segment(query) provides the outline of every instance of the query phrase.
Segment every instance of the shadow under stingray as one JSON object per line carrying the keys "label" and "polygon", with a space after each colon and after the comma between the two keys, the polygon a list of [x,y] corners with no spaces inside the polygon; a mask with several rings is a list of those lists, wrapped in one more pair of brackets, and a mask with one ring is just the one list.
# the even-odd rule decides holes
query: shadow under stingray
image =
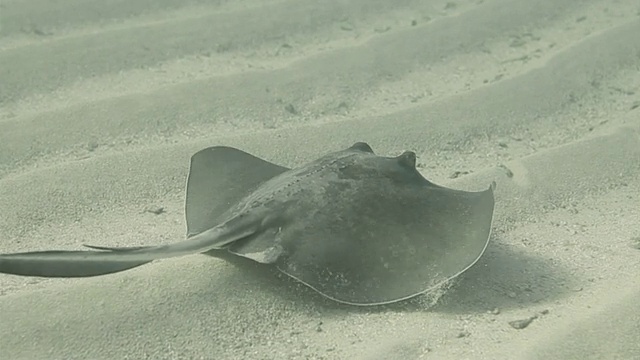
{"label": "shadow under stingray", "polygon": [[444,294],[433,307],[425,299],[429,294],[417,296],[407,300],[378,306],[357,306],[339,303],[325,297],[297,281],[278,271],[275,267],[257,263],[252,260],[230,254],[217,253],[213,256],[233,264],[241,274],[236,274],[241,278],[252,279],[251,284],[258,285],[257,292],[266,292],[270,296],[289,302],[301,303],[307,308],[313,308],[320,311],[327,310],[374,313],[390,311],[405,312],[430,311],[461,314],[482,313],[497,308],[504,310],[551,302],[571,293],[574,286],[575,279],[570,273],[547,260],[522,253],[501,242],[494,237],[485,253],[473,267],[454,280],[450,289],[442,290]]}
{"label": "shadow under stingray", "polygon": [[564,297],[573,292],[576,285],[576,279],[570,272],[546,259],[529,255],[517,250],[493,237],[485,253],[476,264],[461,276],[456,286],[447,293],[433,311],[463,314],[484,312],[498,308],[502,310],[521,308],[525,308],[532,305],[549,303]]}

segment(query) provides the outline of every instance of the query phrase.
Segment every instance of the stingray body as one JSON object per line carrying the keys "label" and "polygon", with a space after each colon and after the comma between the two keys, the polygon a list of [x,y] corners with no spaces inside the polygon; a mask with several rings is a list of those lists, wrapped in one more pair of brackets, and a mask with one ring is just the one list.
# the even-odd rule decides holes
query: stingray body
{"label": "stingray body", "polygon": [[416,154],[408,151],[396,157],[376,156],[367,143],[357,143],[347,149],[329,154],[299,168],[290,169],[273,164],[234,148],[214,147],[203,150],[192,156],[186,195],[187,240],[167,245],[123,248],[91,246],[89,251],[44,251],[0,255],[0,272],[17,275],[49,277],[85,277],[115,273],[145,264],[153,260],[199,253],[218,254],[229,253],[276,266],[283,273],[307,285],[321,294],[336,301],[356,305],[379,305],[407,299],[435,288],[471,267],[484,252],[489,240],[494,207],[493,184],[482,192],[469,192],[445,188],[427,180],[416,170]]}

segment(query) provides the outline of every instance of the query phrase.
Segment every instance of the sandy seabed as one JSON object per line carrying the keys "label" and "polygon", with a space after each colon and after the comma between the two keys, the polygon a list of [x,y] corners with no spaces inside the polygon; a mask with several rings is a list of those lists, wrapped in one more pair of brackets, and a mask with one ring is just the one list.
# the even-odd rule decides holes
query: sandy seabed
{"label": "sandy seabed", "polygon": [[[379,155],[396,155],[408,149],[417,152],[423,175],[438,184],[475,191],[497,181],[494,231],[488,251],[432,309],[406,303],[380,308],[354,308],[332,304],[293,284],[213,258],[197,255],[162,261],[126,272],[98,278],[47,280],[0,275],[0,355],[7,359],[531,359],[630,359],[640,357],[640,7],[637,0],[307,1],[86,0],[3,0],[0,8],[0,252],[78,248],[82,244],[123,245],[168,243],[184,238],[184,186],[191,154],[204,147],[228,144],[289,168],[360,141],[367,141]],[[162,215],[146,211],[163,207]]]}

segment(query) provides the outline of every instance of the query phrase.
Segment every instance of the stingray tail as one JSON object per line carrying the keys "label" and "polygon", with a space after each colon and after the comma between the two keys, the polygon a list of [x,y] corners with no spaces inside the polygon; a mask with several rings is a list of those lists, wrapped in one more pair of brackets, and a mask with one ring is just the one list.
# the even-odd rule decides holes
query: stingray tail
{"label": "stingray tail", "polygon": [[79,277],[89,277],[114,273],[134,268],[150,262],[151,261],[120,260],[116,258],[106,259],[96,259],[87,256],[87,252],[81,251],[45,251],[38,252],[7,254],[0,255],[0,272],[2,273],[25,276],[50,277],[62,277],[66,278]]}
{"label": "stingray tail", "polygon": [[113,251],[115,252],[120,251],[137,251],[148,248],[152,248],[154,246],[147,246],[125,247],[110,247],[93,245],[87,244],[83,244],[83,246],[94,250]]}
{"label": "stingray tail", "polygon": [[53,251],[31,252],[8,254],[0,254],[0,273],[27,276],[52,277],[89,277],[114,273],[134,268],[148,263],[154,260],[181,256],[206,252],[213,249],[220,249],[237,240],[253,234],[256,230],[255,226],[232,227],[224,226],[219,226],[190,237],[184,241],[166,245],[154,246],[128,247],[121,248],[84,245],[98,251]]}

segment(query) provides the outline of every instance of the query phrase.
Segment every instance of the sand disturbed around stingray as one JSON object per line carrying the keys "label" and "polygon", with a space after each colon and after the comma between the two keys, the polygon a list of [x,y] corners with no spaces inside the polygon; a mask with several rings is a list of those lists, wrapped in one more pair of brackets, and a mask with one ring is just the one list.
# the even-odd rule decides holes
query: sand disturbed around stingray
{"label": "sand disturbed around stingray", "polygon": [[637,298],[640,274],[638,180],[640,173],[638,52],[640,48],[637,1],[562,1],[486,0],[482,2],[364,1],[241,1],[213,4],[169,0],[157,5],[138,0],[117,6],[104,2],[38,1],[2,3],[0,21],[0,254],[53,249],[80,249],[86,243],[111,247],[167,244],[184,239],[184,192],[190,156],[202,149],[223,144],[291,169],[312,161],[319,156],[364,140],[380,155],[397,156],[406,150],[417,153],[417,169],[425,178],[449,188],[477,192],[496,180],[494,228],[486,251],[432,309],[408,303],[373,308],[339,306],[249,263],[238,264],[198,255],[163,260],[120,273],[85,279],[40,279],[0,275],[0,350],[10,358],[379,358],[611,358],[632,358],[638,351]]}

